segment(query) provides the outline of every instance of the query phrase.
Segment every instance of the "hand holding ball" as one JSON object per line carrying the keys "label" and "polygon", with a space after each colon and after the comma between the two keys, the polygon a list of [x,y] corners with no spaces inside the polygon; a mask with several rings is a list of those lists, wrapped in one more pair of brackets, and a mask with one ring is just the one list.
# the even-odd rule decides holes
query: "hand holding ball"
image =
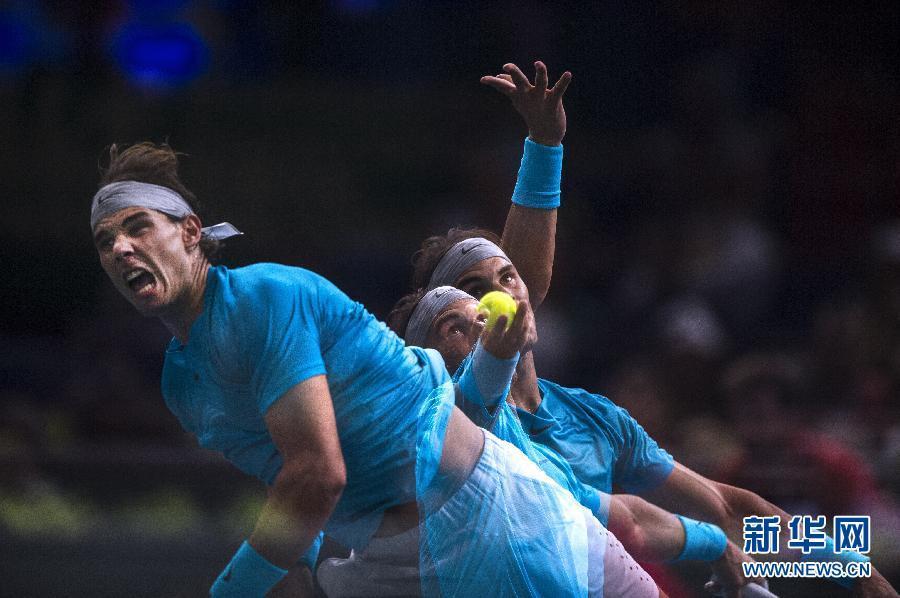
{"label": "hand holding ball", "polygon": [[511,295],[501,291],[491,291],[483,296],[477,307],[479,313],[486,314],[488,318],[486,323],[485,330],[487,331],[491,330],[501,315],[507,316],[506,329],[510,326],[517,310],[517,306],[516,302]]}

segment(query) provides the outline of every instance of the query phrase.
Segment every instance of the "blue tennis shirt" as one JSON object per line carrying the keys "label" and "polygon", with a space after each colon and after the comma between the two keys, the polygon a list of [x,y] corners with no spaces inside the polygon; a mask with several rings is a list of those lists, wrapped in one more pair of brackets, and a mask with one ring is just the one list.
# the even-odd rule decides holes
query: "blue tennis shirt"
{"label": "blue tennis shirt", "polygon": [[636,494],[653,489],[666,479],[674,467],[674,460],[670,454],[659,446],[627,412],[605,397],[580,389],[563,387],[544,379],[538,379],[542,400],[534,414],[521,409],[516,410],[523,427],[533,441],[550,447],[567,461],[580,481],[606,493],[612,493],[614,485],[628,493]]}
{"label": "blue tennis shirt", "polygon": [[360,304],[353,301],[326,279],[305,269],[274,264],[256,264],[234,270],[219,266],[209,268],[202,312],[191,328],[188,343],[182,346],[176,338],[167,347],[162,379],[164,400],[186,430],[196,435],[201,446],[219,451],[239,469],[271,485],[284,462],[265,426],[264,415],[274,402],[295,385],[315,375],[326,374],[347,472],[347,485],[324,531],[349,547],[363,548],[380,523],[384,508],[416,500],[415,451],[418,409],[434,388],[449,379],[438,352],[408,347]]}

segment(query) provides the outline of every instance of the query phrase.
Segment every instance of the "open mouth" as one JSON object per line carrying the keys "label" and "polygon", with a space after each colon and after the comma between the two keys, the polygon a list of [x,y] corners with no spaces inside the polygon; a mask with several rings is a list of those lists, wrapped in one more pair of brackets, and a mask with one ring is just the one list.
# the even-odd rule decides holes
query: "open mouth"
{"label": "open mouth", "polygon": [[124,276],[126,283],[134,294],[140,294],[152,288],[155,284],[155,277],[149,272],[141,268],[128,271]]}

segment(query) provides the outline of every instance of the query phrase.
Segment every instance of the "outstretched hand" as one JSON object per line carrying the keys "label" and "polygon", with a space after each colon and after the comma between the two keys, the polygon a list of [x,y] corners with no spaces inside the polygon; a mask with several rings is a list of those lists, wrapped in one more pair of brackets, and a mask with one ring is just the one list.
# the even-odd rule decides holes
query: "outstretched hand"
{"label": "outstretched hand", "polygon": [[529,130],[529,136],[534,142],[550,146],[559,145],[566,133],[566,116],[562,102],[562,98],[572,78],[570,71],[564,72],[552,89],[547,89],[548,81],[547,67],[540,60],[535,63],[535,76],[533,85],[516,64],[508,63],[503,66],[504,73],[493,76],[485,76],[480,79],[481,83],[485,84],[510,97],[514,107],[523,117]]}

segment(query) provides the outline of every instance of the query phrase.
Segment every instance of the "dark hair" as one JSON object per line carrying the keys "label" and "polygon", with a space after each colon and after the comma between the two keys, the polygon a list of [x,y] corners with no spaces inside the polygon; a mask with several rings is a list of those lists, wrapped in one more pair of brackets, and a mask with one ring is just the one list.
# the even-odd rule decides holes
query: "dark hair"
{"label": "dark hair", "polygon": [[423,287],[400,298],[388,314],[386,321],[389,328],[402,338],[404,337],[408,326],[409,320],[415,308],[427,292]]}
{"label": "dark hair", "polygon": [[482,237],[500,246],[500,238],[494,233],[486,229],[475,228],[471,229],[451,228],[446,235],[428,237],[422,243],[421,247],[412,257],[413,272],[412,277],[413,288],[424,288],[428,286],[432,274],[440,261],[449,249],[458,242],[471,238]]}
{"label": "dark hair", "polygon": [[[106,167],[100,166],[101,174],[100,187],[119,181],[136,181],[164,186],[176,192],[183,197],[194,212],[199,214],[199,204],[194,194],[183,184],[178,175],[178,155],[184,155],[175,151],[166,143],[157,144],[146,141],[123,147],[113,143],[109,149],[109,162]],[[202,238],[199,244],[200,249],[205,257],[212,262],[222,247],[221,240]],[[180,221],[180,219],[169,216],[172,221]]]}

